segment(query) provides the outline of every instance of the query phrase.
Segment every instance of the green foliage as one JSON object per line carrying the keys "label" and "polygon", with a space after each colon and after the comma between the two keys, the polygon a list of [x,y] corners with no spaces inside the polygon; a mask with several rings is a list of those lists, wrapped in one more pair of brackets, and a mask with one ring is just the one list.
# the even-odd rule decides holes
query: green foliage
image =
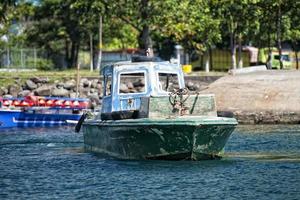
{"label": "green foliage", "polygon": [[199,51],[205,51],[207,47],[211,46],[217,42],[220,41],[221,37],[219,29],[220,20],[213,17],[209,6],[206,0],[201,0],[191,1],[187,0],[180,1],[167,1],[163,3],[166,5],[161,5],[165,11],[164,15],[160,16],[160,20],[159,21],[162,28],[162,33],[166,36],[174,38],[177,43],[181,43],[186,49],[190,50],[195,49]]}
{"label": "green foliage", "polygon": [[[293,44],[294,49],[299,49],[300,33],[300,0],[192,0],[120,0],[116,1],[106,0],[42,0],[37,5],[25,0],[7,0],[0,3],[0,37],[6,35],[9,39],[9,44],[0,40],[0,47],[9,46],[33,46],[48,50],[50,59],[59,54],[64,56],[69,68],[77,66],[78,53],[82,50],[88,50],[91,33],[95,52],[99,49],[98,29],[100,14],[103,18],[103,49],[142,48],[154,46],[160,52],[165,51],[171,54],[174,44],[181,44],[187,52],[202,54],[210,48],[216,46],[224,48],[235,47],[236,40],[240,40],[243,45],[252,44],[260,48],[275,46],[278,39],[289,41]],[[52,64],[42,60],[40,66],[52,66]],[[165,52],[162,52],[163,57],[168,58]]]}
{"label": "green foliage", "polygon": [[39,58],[40,59],[36,59],[36,63],[35,64],[37,69],[39,70],[46,71],[50,71],[54,69],[54,65],[52,61],[52,60],[47,59],[43,59]]}

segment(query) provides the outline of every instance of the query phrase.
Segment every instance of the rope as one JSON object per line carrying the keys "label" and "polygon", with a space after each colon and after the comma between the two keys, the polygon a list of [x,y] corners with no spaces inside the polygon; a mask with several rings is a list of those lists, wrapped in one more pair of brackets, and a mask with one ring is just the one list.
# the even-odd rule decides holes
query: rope
{"label": "rope", "polygon": [[169,101],[173,108],[172,112],[175,113],[179,113],[181,116],[184,115],[188,114],[189,109],[185,104],[185,103],[190,96],[190,94],[188,88],[181,88],[179,89],[174,89],[169,95]]}

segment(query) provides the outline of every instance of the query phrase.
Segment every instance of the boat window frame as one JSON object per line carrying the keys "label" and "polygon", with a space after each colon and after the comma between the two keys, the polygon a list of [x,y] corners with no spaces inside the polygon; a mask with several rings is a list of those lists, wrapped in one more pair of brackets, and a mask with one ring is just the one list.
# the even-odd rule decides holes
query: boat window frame
{"label": "boat window frame", "polygon": [[182,88],[180,78],[179,72],[174,72],[163,70],[158,70],[156,71],[157,85],[158,91],[159,93],[170,94],[171,92],[172,91],[167,91],[162,89],[159,87],[160,81],[159,76],[160,78],[159,74],[161,73],[170,74],[175,74],[177,75],[177,79],[179,88]]}
{"label": "boat window frame", "polygon": [[[104,75],[103,76],[103,97],[107,97],[112,96],[113,90],[113,84],[112,86],[113,82],[113,77],[112,73],[108,73]],[[111,81],[110,88],[110,93],[111,94],[107,95],[107,91],[108,77],[110,77],[110,83]]]}
{"label": "boat window frame", "polygon": [[[119,71],[118,74],[117,78],[118,78],[117,90],[115,91],[117,91],[117,95],[122,97],[127,96],[129,96],[144,95],[148,93],[148,79],[147,74],[148,76],[148,71],[146,70],[139,70],[129,71],[125,70],[127,71]],[[144,84],[145,82],[144,88],[145,88],[143,92],[133,93],[120,93],[121,75],[128,74],[140,74],[143,73],[144,75]]]}

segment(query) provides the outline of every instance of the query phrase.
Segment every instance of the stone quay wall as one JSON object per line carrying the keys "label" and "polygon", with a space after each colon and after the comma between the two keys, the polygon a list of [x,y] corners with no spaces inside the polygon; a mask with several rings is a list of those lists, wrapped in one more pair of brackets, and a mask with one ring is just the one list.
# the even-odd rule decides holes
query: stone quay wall
{"label": "stone quay wall", "polygon": [[[75,79],[71,78],[66,78],[63,81],[59,80],[50,81],[48,78],[42,77],[32,77],[22,83],[17,78],[14,84],[9,85],[6,87],[0,87],[0,96],[5,97],[22,97],[30,95],[42,96],[63,97],[68,97],[75,98],[76,96],[77,84]],[[96,77],[81,77],[79,85],[79,97],[84,98],[89,98],[94,106],[98,106],[101,105],[102,87],[102,78]],[[221,77],[219,76],[213,77],[209,77],[185,76],[186,85],[191,92],[197,92],[206,88],[211,83]],[[134,92],[136,88],[143,86],[143,81],[130,78],[128,78],[127,84],[120,85],[123,91]]]}

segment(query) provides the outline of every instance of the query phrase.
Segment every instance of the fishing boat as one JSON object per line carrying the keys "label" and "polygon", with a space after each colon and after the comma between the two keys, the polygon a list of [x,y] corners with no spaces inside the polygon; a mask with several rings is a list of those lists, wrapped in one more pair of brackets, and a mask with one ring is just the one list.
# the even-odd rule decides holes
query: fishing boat
{"label": "fishing boat", "polygon": [[0,129],[6,128],[19,127],[39,127],[41,126],[46,127],[62,125],[67,125],[69,120],[78,122],[84,111],[88,108],[89,104],[89,100],[82,98],[69,98],[51,97],[29,96],[19,98],[0,98]]}
{"label": "fishing boat", "polygon": [[174,160],[198,160],[215,159],[221,157],[226,143],[237,124],[236,119],[232,118],[218,117],[216,107],[215,98],[213,94],[192,94],[185,88],[184,75],[180,66],[163,61],[159,61],[152,57],[140,57],[131,61],[117,63],[104,67],[102,71],[103,75],[103,93],[101,114],[92,119],[88,119],[83,121],[82,125],[85,149],[91,152],[107,154],[119,159],[151,159]]}

